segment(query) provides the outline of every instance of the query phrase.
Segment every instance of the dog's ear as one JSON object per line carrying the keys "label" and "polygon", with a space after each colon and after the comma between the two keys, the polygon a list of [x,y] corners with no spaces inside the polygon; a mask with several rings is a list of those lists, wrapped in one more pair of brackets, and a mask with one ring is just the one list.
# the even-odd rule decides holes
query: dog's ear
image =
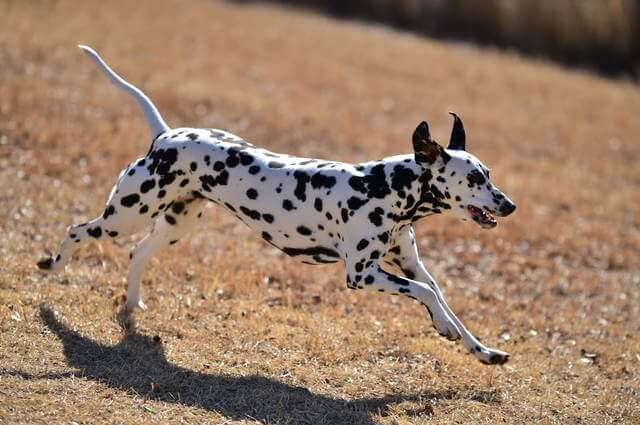
{"label": "dog's ear", "polygon": [[426,121],[422,121],[416,128],[413,133],[412,140],[416,161],[420,163],[426,163],[430,165],[434,163],[442,152],[443,148],[434,140],[432,138],[430,134],[428,125]]}
{"label": "dog's ear", "polygon": [[451,136],[449,144],[448,149],[455,150],[465,150],[465,146],[466,136],[464,128],[462,121],[457,114],[453,112],[448,112],[453,116],[454,120]]}

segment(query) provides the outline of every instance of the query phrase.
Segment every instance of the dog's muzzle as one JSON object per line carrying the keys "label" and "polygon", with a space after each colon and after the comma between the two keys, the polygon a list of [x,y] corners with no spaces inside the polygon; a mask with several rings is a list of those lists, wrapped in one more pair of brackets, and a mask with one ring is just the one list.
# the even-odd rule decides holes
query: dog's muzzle
{"label": "dog's muzzle", "polygon": [[505,217],[511,214],[516,210],[516,206],[514,203],[510,201],[506,201],[500,206],[499,211],[501,217]]}

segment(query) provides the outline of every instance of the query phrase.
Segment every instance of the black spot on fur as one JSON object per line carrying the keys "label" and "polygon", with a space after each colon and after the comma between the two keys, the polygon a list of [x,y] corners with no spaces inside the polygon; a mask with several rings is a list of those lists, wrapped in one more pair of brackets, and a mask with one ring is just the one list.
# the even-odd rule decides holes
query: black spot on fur
{"label": "black spot on fur", "polygon": [[260,167],[256,165],[254,165],[248,168],[250,169],[248,170],[249,174],[254,175],[260,172]]}
{"label": "black spot on fur", "polygon": [[375,198],[382,199],[391,193],[389,186],[386,181],[386,176],[384,170],[384,164],[379,164],[371,168],[370,173],[364,176],[353,176],[348,180],[349,184],[354,190],[367,195],[367,198]]}
{"label": "black spot on fur", "polygon": [[432,184],[430,188],[431,192],[436,198],[440,200],[445,198],[445,196],[436,186]]}
{"label": "black spot on fur", "polygon": [[243,166],[247,166],[251,164],[254,160],[253,156],[243,151],[242,150],[239,154],[240,158],[240,162]]}
{"label": "black spot on fur", "polygon": [[150,190],[154,188],[156,183],[155,180],[156,179],[150,179],[143,182],[140,187],[140,192],[142,193],[146,193]]}
{"label": "black spot on fur", "polygon": [[274,217],[273,215],[268,213],[264,213],[263,215],[262,213],[262,217],[266,222],[270,223],[273,223],[274,219]]}
{"label": "black spot on fur", "polygon": [[261,236],[263,236],[261,237],[267,241],[271,241],[272,240],[272,236],[267,232],[262,232]]}
{"label": "black spot on fur", "polygon": [[286,199],[285,199],[282,204],[283,208],[288,211],[292,211],[290,210],[296,209],[292,202],[290,200]]}
{"label": "black spot on fur", "polygon": [[472,187],[475,185],[481,185],[485,183],[486,179],[484,175],[478,170],[473,171],[467,175],[468,187]]}
{"label": "black spot on fur", "polygon": [[311,177],[311,184],[314,189],[325,188],[329,189],[333,187],[336,183],[336,178],[332,176],[327,176],[323,174],[318,172]]}
{"label": "black spot on fur", "polygon": [[159,188],[163,188],[165,186],[169,185],[174,182],[176,177],[176,173],[174,172],[170,172],[165,174],[159,179],[158,184]]}
{"label": "black spot on fur", "polygon": [[414,272],[410,270],[406,269],[402,269],[402,271],[405,275],[408,278],[414,280],[416,276]]}
{"label": "black spot on fur", "polygon": [[228,156],[225,162],[225,163],[228,167],[233,168],[237,166],[240,162],[240,161],[237,155],[232,155]]}
{"label": "black spot on fur", "polygon": [[140,214],[144,214],[148,212],[149,208],[146,204],[142,206],[139,211]]}
{"label": "black spot on fur", "polygon": [[179,214],[184,210],[184,206],[185,206],[183,202],[176,202],[172,204],[172,210],[175,214]]}
{"label": "black spot on fur", "polygon": [[128,208],[132,207],[140,201],[140,197],[138,194],[134,193],[124,197],[120,201],[122,205]]}
{"label": "black spot on fur", "polygon": [[347,200],[347,204],[350,209],[353,210],[357,210],[368,202],[370,200],[356,197],[357,196],[352,196]]}
{"label": "black spot on fur", "polygon": [[369,213],[368,217],[372,224],[376,226],[381,226],[383,218],[384,212],[383,208],[377,207],[374,210]]}
{"label": "black spot on fur", "polygon": [[258,195],[258,192],[253,188],[251,188],[246,191],[246,196],[250,199],[255,200],[253,199],[257,199]]}
{"label": "black spot on fur", "polygon": [[407,280],[386,272],[380,269],[378,269],[386,275],[389,280],[395,284],[402,286],[409,286],[410,284]]}
{"label": "black spot on fur", "polygon": [[294,177],[297,181],[296,187],[294,191],[296,198],[302,201],[306,201],[306,184],[310,181],[310,177],[307,173],[300,171],[294,171]]}
{"label": "black spot on fur", "polygon": [[282,168],[286,165],[285,164],[280,162],[274,161],[272,161],[267,164],[269,168]]}
{"label": "black spot on fur", "polygon": [[342,208],[341,211],[341,217],[344,223],[348,222],[349,217],[349,213],[347,209],[346,208]]}
{"label": "black spot on fur", "polygon": [[296,228],[297,232],[302,235],[307,236],[312,234],[312,231],[305,226],[301,225]]}
{"label": "black spot on fur", "polygon": [[151,152],[148,157],[151,161],[148,167],[148,172],[152,175],[156,173],[160,175],[164,175],[170,172],[171,167],[177,160],[178,153],[177,149],[173,148],[167,149],[158,149]]}
{"label": "black spot on fur", "polygon": [[167,223],[171,225],[175,225],[176,223],[176,221],[174,217],[168,214],[165,214],[164,216]]}
{"label": "black spot on fur", "polygon": [[240,209],[245,215],[254,220],[259,220],[261,216],[260,212],[255,210],[252,210],[243,206],[240,206]]}
{"label": "black spot on fur", "polygon": [[358,243],[356,247],[358,251],[362,251],[364,249],[369,245],[369,241],[365,239],[361,239]]}
{"label": "black spot on fur", "polygon": [[218,185],[227,185],[229,176],[229,172],[225,170],[215,177],[211,175],[206,175],[200,176],[200,180],[202,184],[203,190],[208,191],[206,192],[211,192],[212,188]]}
{"label": "black spot on fur", "polygon": [[320,198],[316,198],[314,202],[314,208],[319,212],[321,212],[323,209],[323,203],[321,199]]}
{"label": "black spot on fur", "polygon": [[87,233],[92,237],[98,239],[96,238],[100,238],[102,234],[102,230],[100,226],[98,226],[94,228],[89,228],[87,229]]}
{"label": "black spot on fur", "polygon": [[113,205],[109,205],[105,210],[103,214],[103,219],[106,219],[111,215],[115,214],[115,208]]}
{"label": "black spot on fur", "polygon": [[316,257],[317,256],[322,255],[327,257],[338,258],[340,257],[337,252],[329,248],[323,247],[301,248],[292,248],[286,247],[281,250],[291,256],[298,256],[303,255]]}
{"label": "black spot on fur", "polygon": [[394,190],[398,191],[402,191],[406,189],[410,189],[412,184],[418,177],[412,170],[402,165],[396,165],[394,168],[393,176],[391,180],[391,186]]}

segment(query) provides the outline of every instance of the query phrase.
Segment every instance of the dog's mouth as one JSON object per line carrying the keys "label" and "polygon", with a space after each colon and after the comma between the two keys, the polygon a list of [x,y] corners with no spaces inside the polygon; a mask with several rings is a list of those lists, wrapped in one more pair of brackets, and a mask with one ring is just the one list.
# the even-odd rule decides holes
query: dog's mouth
{"label": "dog's mouth", "polygon": [[485,210],[472,205],[469,205],[467,208],[471,216],[471,218],[483,228],[488,229],[493,228],[497,226],[497,222],[493,215]]}

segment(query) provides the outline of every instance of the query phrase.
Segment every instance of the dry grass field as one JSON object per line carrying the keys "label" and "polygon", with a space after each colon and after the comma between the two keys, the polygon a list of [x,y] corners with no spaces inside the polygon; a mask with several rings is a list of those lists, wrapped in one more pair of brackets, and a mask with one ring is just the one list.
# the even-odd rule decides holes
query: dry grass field
{"label": "dry grass field", "polygon": [[[609,80],[504,53],[426,39],[373,26],[355,24],[269,6],[245,6],[201,0],[79,2],[0,0],[0,423],[424,424],[483,423],[597,424],[640,423],[640,147],[640,87],[629,82]],[[411,151],[410,133],[419,121],[427,118],[437,139],[448,140],[451,109],[465,118],[468,148],[492,168],[493,179],[520,207],[492,231],[444,217],[429,218],[416,225],[423,259],[444,290],[452,308],[482,340],[513,355],[508,365],[491,367],[480,364],[458,344],[443,340],[433,330],[423,308],[411,300],[346,289],[342,266],[308,266],[284,257],[224,211],[211,207],[200,230],[152,260],[143,281],[148,311],[136,314],[134,328],[124,332],[117,320],[131,240],[91,245],[80,251],[65,273],[45,276],[34,264],[46,251],[55,249],[67,226],[99,215],[118,172],[132,159],[145,154],[150,142],[147,127],[133,100],[113,88],[75,46],[82,42],[95,47],[116,70],[150,94],[169,124],[224,128],[275,151],[356,162]]]}

